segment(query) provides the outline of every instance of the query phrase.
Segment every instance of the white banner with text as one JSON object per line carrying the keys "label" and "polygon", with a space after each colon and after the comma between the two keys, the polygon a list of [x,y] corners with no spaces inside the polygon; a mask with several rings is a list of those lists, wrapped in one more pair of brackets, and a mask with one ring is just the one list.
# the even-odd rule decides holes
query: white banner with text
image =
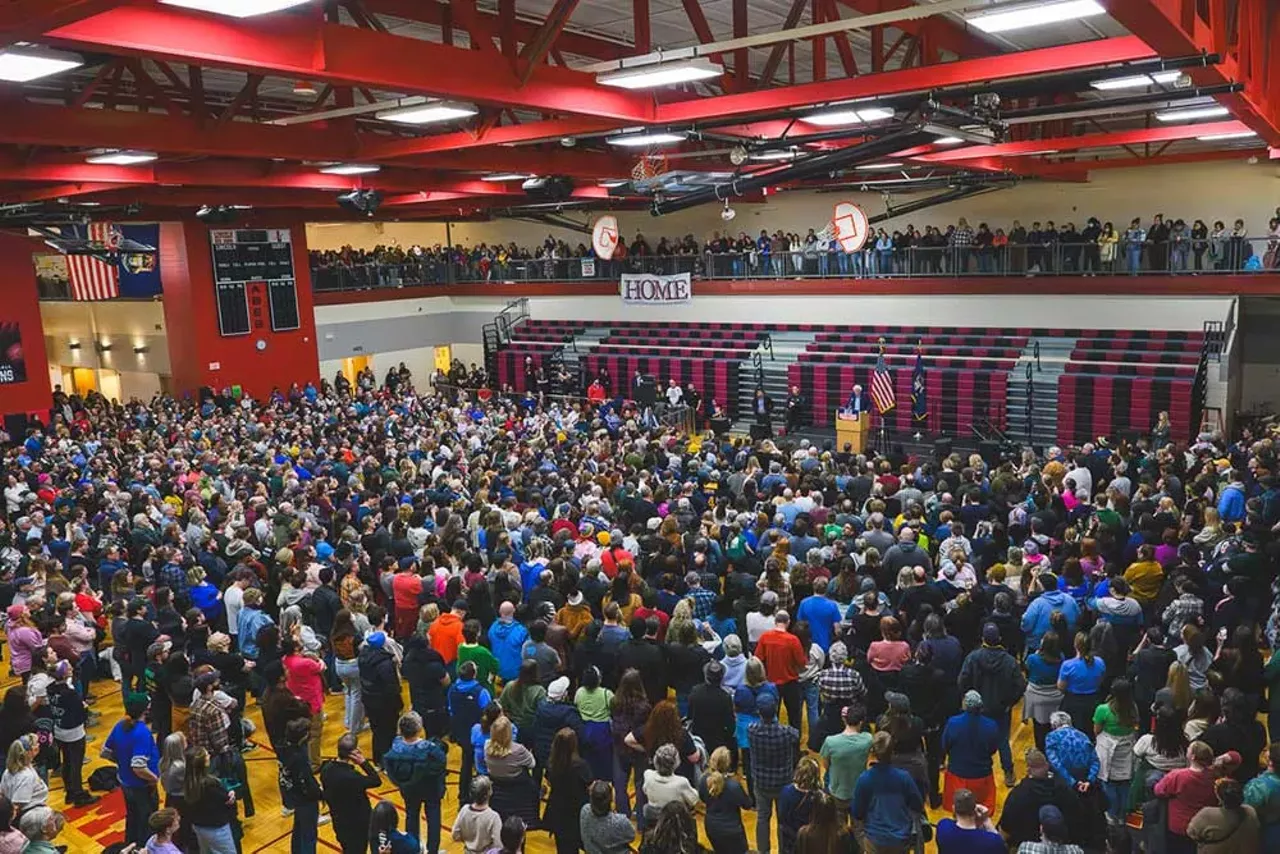
{"label": "white banner with text", "polygon": [[692,294],[692,282],[690,272],[670,275],[644,274],[623,274],[620,283],[620,293],[623,303],[641,305],[659,305],[690,302]]}

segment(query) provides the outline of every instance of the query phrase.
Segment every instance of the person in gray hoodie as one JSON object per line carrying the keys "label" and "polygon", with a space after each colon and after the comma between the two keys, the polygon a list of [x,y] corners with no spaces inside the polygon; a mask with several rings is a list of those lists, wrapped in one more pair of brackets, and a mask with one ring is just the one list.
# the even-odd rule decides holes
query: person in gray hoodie
{"label": "person in gray hoodie", "polygon": [[721,662],[724,668],[724,673],[720,686],[731,696],[745,681],[745,671],[747,659],[743,652],[741,638],[735,634],[728,634],[723,639],[724,658]]}
{"label": "person in gray hoodie", "polygon": [[899,533],[898,542],[883,553],[883,562],[884,572],[887,577],[895,577],[903,567],[923,567],[927,575],[932,576],[934,572],[933,561],[927,552],[918,545],[918,536],[916,530],[905,526]]}
{"label": "person in gray hoodie", "polygon": [[982,646],[968,654],[963,663],[958,680],[959,692],[977,691],[982,696],[982,714],[996,722],[1000,734],[999,755],[1005,778],[1005,786],[1014,786],[1014,766],[1009,738],[1010,734],[1012,709],[1022,697],[1026,687],[1026,680],[1016,659],[1003,648],[999,629],[994,623],[988,623],[982,628]]}

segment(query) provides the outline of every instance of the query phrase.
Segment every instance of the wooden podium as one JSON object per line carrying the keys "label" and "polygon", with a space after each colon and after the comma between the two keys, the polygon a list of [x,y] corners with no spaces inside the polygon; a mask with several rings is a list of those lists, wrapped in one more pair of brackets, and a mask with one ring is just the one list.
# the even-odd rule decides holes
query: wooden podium
{"label": "wooden podium", "polygon": [[866,437],[870,419],[868,413],[852,414],[842,409],[837,409],[835,414],[836,436],[836,451],[843,451],[846,444],[850,446],[853,453],[864,453],[866,446]]}

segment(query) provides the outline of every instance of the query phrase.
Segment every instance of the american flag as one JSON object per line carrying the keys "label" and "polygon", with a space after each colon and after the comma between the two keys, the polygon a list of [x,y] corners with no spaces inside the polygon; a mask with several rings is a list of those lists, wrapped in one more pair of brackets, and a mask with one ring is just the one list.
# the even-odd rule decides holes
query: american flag
{"label": "american flag", "polygon": [[878,415],[882,415],[896,407],[896,394],[892,375],[885,361],[883,349],[881,350],[870,382],[870,394]]}
{"label": "american flag", "polygon": [[[118,263],[109,263],[88,255],[70,255],[67,259],[69,282],[72,300],[83,301],[105,300],[118,297],[120,293],[120,272]],[[114,226],[109,223],[95,223],[88,225],[88,240],[108,246],[116,239]]]}

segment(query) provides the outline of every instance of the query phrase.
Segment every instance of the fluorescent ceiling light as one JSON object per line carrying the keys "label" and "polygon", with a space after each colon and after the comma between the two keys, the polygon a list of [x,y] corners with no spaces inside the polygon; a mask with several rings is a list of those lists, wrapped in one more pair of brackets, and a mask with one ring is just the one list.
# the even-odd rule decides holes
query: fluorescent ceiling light
{"label": "fluorescent ceiling light", "polygon": [[32,46],[26,46],[6,49],[0,52],[0,81],[24,83],[49,76],[82,66],[84,61],[79,55],[49,50]]}
{"label": "fluorescent ceiling light", "polygon": [[1058,0],[1058,2],[1044,2],[993,11],[968,17],[966,22],[987,33],[999,33],[1075,20],[1105,13],[1105,9],[1095,0]]}
{"label": "fluorescent ceiling light", "polygon": [[1142,88],[1154,85],[1174,83],[1181,77],[1182,72],[1177,70],[1163,71],[1148,74],[1142,74],[1092,81],[1089,86],[1100,91],[1117,90],[1131,88]]}
{"label": "fluorescent ceiling light", "polygon": [[1177,122],[1224,116],[1229,114],[1229,109],[1220,105],[1208,105],[1204,106],[1162,111],[1155,114],[1156,119],[1163,122]]}
{"label": "fluorescent ceiling light", "polygon": [[1250,138],[1258,135],[1256,131],[1249,130],[1245,131],[1231,132],[1201,136],[1196,138],[1200,141],[1208,142]]}
{"label": "fluorescent ceiling light", "polygon": [[598,182],[599,186],[607,188],[614,188],[624,186],[632,182],[628,180],[624,179],[612,179],[608,180],[602,180]]}
{"label": "fluorescent ceiling light", "polygon": [[858,170],[882,170],[900,168],[905,165],[901,162],[882,162],[860,165],[855,168]]}
{"label": "fluorescent ceiling light", "polygon": [[1020,157],[1035,156],[1057,154],[1058,150],[1038,150],[1022,152],[1012,152],[1004,153],[1003,156],[1010,157]]}
{"label": "fluorescent ceiling light", "polygon": [[311,0],[161,0],[162,4],[197,10],[237,18],[245,18],[268,14],[307,4]]}
{"label": "fluorescent ceiling light", "polygon": [[519,180],[523,181],[533,176],[520,173],[500,173],[482,176],[481,180],[489,182],[502,182]]}
{"label": "fluorescent ceiling light", "polygon": [[435,102],[406,107],[402,107],[376,112],[375,119],[415,125],[444,122],[476,115],[479,109],[471,105],[445,102]]}
{"label": "fluorescent ceiling light", "polygon": [[846,108],[829,110],[802,117],[802,121],[811,124],[822,126],[835,126],[879,121],[889,119],[894,116],[894,111],[888,108],[874,107]]}
{"label": "fluorescent ceiling light", "polygon": [[349,164],[335,164],[333,165],[324,167],[319,170],[321,173],[334,175],[349,176],[368,174],[379,172],[382,167],[375,165]]}
{"label": "fluorescent ceiling light", "polygon": [[599,84],[629,89],[655,88],[717,77],[725,73],[722,66],[701,58],[671,62],[664,62],[622,69],[598,74],[596,79]]}
{"label": "fluorescent ceiling light", "polygon": [[95,154],[86,158],[87,163],[95,165],[107,165],[126,166],[152,162],[158,160],[158,155],[151,152],[131,151],[112,151]]}
{"label": "fluorescent ceiling light", "polygon": [[749,155],[749,159],[755,161],[778,161],[795,159],[801,153],[796,148],[757,152]]}
{"label": "fluorescent ceiling light", "polygon": [[643,147],[651,145],[661,145],[672,144],[684,141],[686,137],[684,133],[668,132],[653,132],[651,133],[642,133],[626,134],[607,138],[606,142],[611,145],[626,147]]}
{"label": "fluorescent ceiling light", "polygon": [[967,141],[962,138],[954,136],[946,136],[937,138],[933,142],[934,145],[954,145],[963,143]]}

